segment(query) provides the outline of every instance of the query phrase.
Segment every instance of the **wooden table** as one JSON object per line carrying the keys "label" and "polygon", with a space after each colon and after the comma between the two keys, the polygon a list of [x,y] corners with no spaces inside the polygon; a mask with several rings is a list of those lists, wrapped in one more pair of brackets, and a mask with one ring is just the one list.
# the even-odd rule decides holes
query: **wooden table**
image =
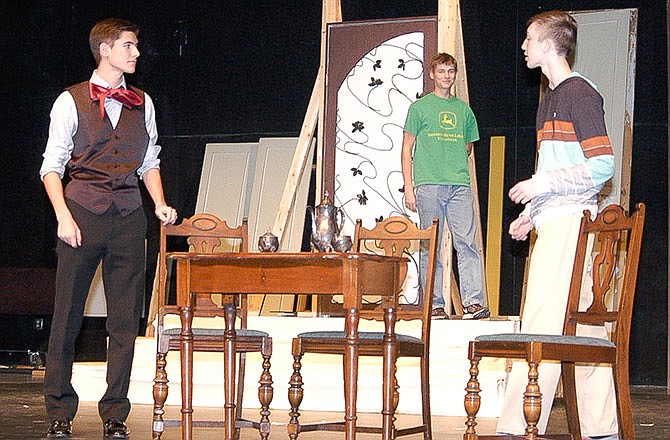
{"label": "wooden table", "polygon": [[[390,440],[394,408],[392,403],[395,363],[395,329],[397,297],[406,267],[406,258],[357,253],[223,253],[217,254],[173,253],[170,258],[175,259],[177,266],[177,300],[181,310],[181,340],[180,344],[182,387],[182,439],[192,440],[192,391],[193,341],[192,322],[196,293],[222,293],[225,312],[224,391],[225,440],[234,440],[235,400],[235,298],[237,294],[343,294],[343,306],[346,311],[345,330],[347,337],[347,348],[344,360],[345,416],[346,440],[356,439],[356,401],[358,369],[358,326],[363,295],[383,296],[383,302],[386,339],[383,361],[384,376],[383,405],[383,438]],[[297,417],[288,424],[289,437],[296,438],[299,431]],[[296,391],[289,388],[289,394]]]}

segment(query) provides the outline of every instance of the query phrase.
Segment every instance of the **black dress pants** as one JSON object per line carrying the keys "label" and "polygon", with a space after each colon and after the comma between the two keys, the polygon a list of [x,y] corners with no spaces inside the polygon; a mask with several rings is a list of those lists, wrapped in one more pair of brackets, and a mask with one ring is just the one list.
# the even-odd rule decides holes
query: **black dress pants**
{"label": "black dress pants", "polygon": [[58,262],[56,280],[56,295],[48,349],[44,387],[46,409],[50,420],[66,418],[72,420],[77,412],[79,399],[71,383],[75,341],[80,331],[87,296],[98,265],[102,262],[102,276],[107,308],[106,329],[108,333],[107,364],[107,390],[98,403],[100,417],[103,421],[113,418],[125,421],[130,411],[130,402],[127,396],[134,352],[134,342],[138,333],[143,304],[145,280],[145,252],[146,218],[143,209],[139,208],[123,217],[114,204],[103,215],[96,215],[68,199],[68,205],[82,233],[82,245],[74,249],[59,239],[57,246]]}

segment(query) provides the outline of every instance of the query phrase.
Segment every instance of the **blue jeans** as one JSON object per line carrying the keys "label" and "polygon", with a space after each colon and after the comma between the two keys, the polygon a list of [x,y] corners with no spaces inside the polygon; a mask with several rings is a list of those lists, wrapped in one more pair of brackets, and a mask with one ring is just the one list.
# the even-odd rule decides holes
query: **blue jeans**
{"label": "blue jeans", "polygon": [[[482,262],[476,243],[476,228],[473,196],[470,186],[454,185],[441,185],[427,184],[416,187],[416,198],[421,227],[426,228],[431,224],[433,218],[439,218],[439,229],[438,244],[441,244],[444,229],[445,219],[453,238],[453,245],[457,254],[460,291],[461,300],[464,307],[474,304],[484,304]],[[442,290],[443,280],[443,266],[438,245],[433,296],[433,308],[444,307],[445,302]],[[427,247],[423,245],[420,252],[420,269],[422,286],[425,291],[425,281],[427,273],[428,258]]]}

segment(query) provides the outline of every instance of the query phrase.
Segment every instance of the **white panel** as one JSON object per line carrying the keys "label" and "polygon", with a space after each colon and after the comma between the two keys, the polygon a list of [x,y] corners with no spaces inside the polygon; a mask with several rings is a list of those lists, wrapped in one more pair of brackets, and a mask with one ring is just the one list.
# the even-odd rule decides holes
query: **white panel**
{"label": "white panel", "polygon": [[[404,124],[409,107],[423,91],[424,33],[412,32],[385,41],[361,58],[351,70],[339,88],[337,99],[337,133],[335,159],[335,204],[343,208],[345,215],[344,233],[353,236],[355,220],[361,218],[365,228],[373,228],[377,220],[396,215],[403,215],[418,223],[418,214],[408,210],[404,205],[403,181],[401,167],[401,154]],[[404,294],[406,301],[411,303],[416,299],[418,284],[418,251],[409,267]]]}
{"label": "white panel", "polygon": [[[290,169],[298,139],[294,138],[260,138],[249,212],[250,250],[257,250],[257,243],[259,236],[272,229],[276,217]],[[280,247],[284,251],[300,251],[305,218],[310,176],[309,166],[298,183],[296,197]],[[312,158],[313,150],[313,144],[308,154]]]}
{"label": "white panel", "polygon": [[606,188],[601,195],[601,206],[612,203],[620,203],[622,168],[624,133],[628,103],[631,103],[629,122],[631,128],[633,123],[632,105],[634,89],[635,53],[635,29],[631,29],[632,19],[637,11],[633,9],[623,9],[619,10],[581,11],[571,13],[579,24],[577,47],[573,70],[582,74],[594,82],[604,99],[605,120],[616,159],[615,175],[611,182],[611,188]]}
{"label": "white panel", "polygon": [[239,225],[243,217],[248,214],[248,201],[251,190],[249,176],[253,176],[255,166],[258,144],[254,143],[240,143],[236,144],[207,144],[195,212],[200,213],[204,212],[213,214],[226,221],[233,226]]}

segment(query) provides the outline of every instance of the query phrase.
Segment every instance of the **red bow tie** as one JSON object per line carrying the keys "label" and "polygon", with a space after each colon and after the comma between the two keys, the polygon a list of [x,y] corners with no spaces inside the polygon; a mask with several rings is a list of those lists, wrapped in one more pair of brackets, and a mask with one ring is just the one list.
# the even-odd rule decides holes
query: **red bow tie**
{"label": "red bow tie", "polygon": [[100,100],[100,113],[102,118],[104,118],[105,109],[104,106],[105,99],[108,97],[113,99],[121,103],[128,108],[130,108],[143,104],[143,98],[135,92],[131,90],[123,88],[114,88],[112,89],[100,86],[89,82],[90,96],[93,101]]}

